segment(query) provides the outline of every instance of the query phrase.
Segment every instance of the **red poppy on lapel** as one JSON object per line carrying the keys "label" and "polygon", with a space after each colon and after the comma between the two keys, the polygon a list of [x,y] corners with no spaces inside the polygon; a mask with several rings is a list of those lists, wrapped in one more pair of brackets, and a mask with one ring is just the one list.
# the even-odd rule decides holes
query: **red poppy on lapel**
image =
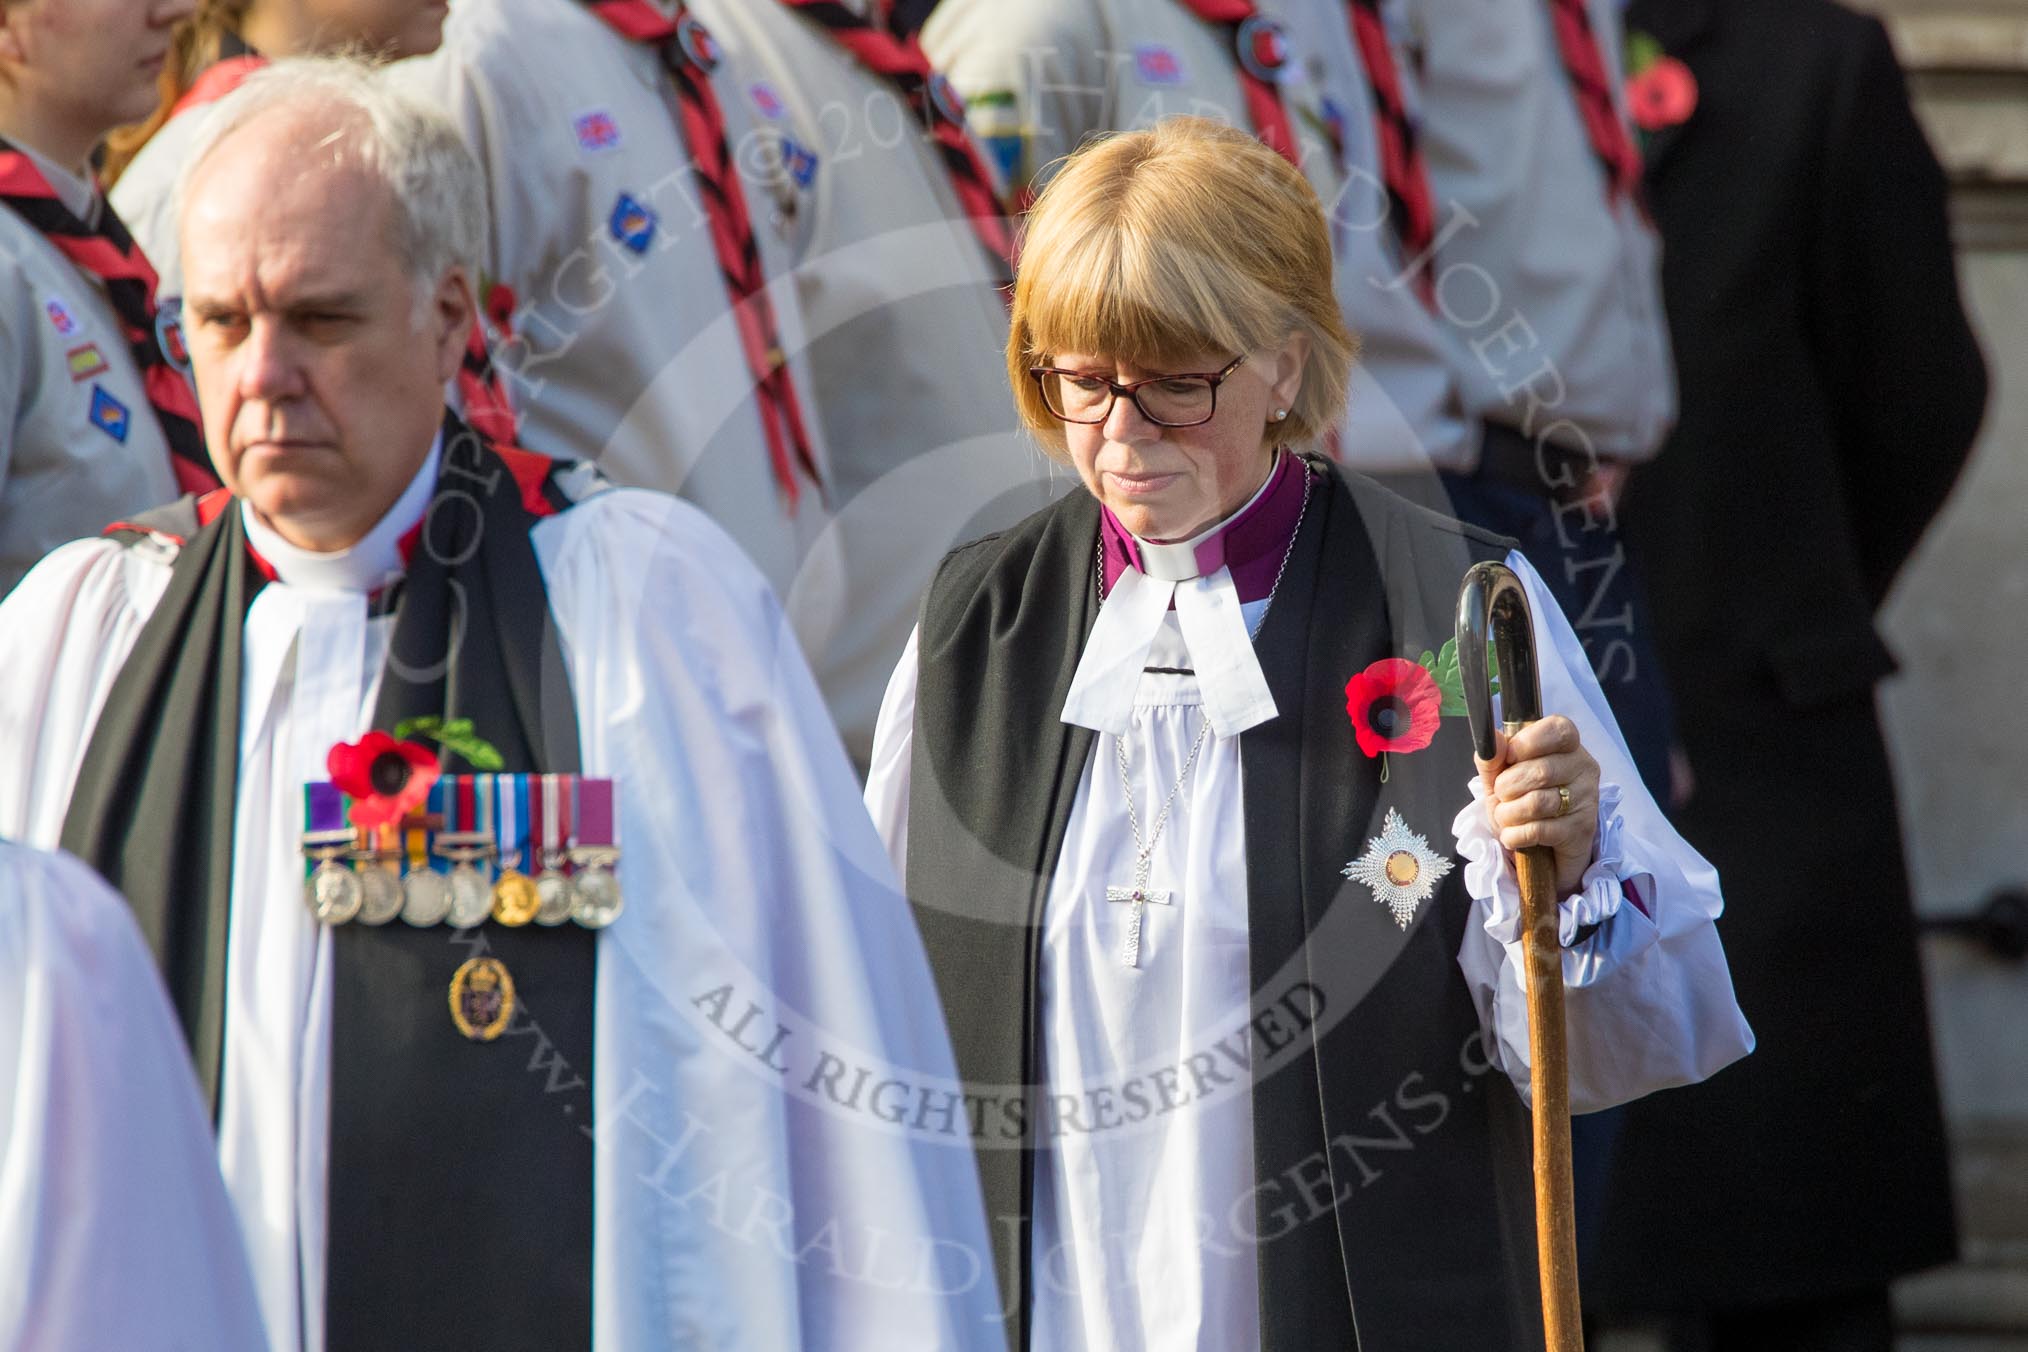
{"label": "red poppy on lapel", "polygon": [[1346,688],[1347,710],[1361,751],[1370,758],[1387,752],[1413,752],[1431,744],[1441,720],[1442,692],[1427,668],[1403,658],[1386,658],[1375,662],[1348,681]]}
{"label": "red poppy on lapel", "polygon": [[335,785],[353,800],[349,815],[355,827],[370,830],[399,821],[425,801],[440,772],[440,761],[430,749],[414,742],[399,741],[382,731],[369,731],[356,744],[336,743],[327,754],[327,769]]}
{"label": "red poppy on lapel", "polygon": [[1694,76],[1687,66],[1676,58],[1664,55],[1658,58],[1645,70],[1627,81],[1626,90],[1630,117],[1643,131],[1656,132],[1680,125],[1692,115],[1698,103],[1698,87]]}

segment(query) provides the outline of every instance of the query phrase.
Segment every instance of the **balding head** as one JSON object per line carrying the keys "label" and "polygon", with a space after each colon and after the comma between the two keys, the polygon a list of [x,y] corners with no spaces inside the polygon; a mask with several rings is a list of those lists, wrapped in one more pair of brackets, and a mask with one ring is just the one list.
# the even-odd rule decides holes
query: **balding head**
{"label": "balding head", "polygon": [[384,88],[373,71],[354,63],[319,59],[275,64],[217,107],[181,185],[181,243],[187,332],[210,451],[224,481],[292,543],[322,552],[351,546],[385,514],[420,469],[442,419],[444,385],[456,371],[473,313],[470,260],[483,227],[476,166],[445,122]]}

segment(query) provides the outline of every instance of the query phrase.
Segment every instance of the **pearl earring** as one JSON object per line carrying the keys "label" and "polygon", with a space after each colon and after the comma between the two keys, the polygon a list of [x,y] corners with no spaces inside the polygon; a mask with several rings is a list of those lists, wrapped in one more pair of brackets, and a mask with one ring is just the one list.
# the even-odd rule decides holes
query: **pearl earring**
{"label": "pearl earring", "polygon": [[1273,412],[1273,421],[1278,422],[1284,421],[1288,415],[1288,410],[1279,408]]}

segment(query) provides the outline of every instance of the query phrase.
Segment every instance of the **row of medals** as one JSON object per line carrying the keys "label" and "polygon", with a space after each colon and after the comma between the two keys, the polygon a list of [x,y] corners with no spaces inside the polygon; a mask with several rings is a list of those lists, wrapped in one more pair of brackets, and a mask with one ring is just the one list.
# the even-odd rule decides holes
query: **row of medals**
{"label": "row of medals", "polygon": [[[384,925],[397,918],[422,929],[446,923],[457,929],[473,928],[490,919],[507,926],[556,926],[571,920],[592,930],[606,927],[620,915],[624,901],[614,872],[617,850],[589,847],[571,850],[567,857],[578,866],[571,876],[561,871],[564,851],[545,851],[543,869],[531,879],[509,863],[495,879],[489,876],[495,845],[485,834],[445,833],[436,836],[434,852],[454,862],[449,874],[419,867],[400,875],[387,865],[405,857],[398,851],[355,850],[351,832],[308,833],[304,838],[305,853],[320,860],[306,882],[305,895],[310,912],[320,923]],[[366,865],[354,869],[345,860]]]}

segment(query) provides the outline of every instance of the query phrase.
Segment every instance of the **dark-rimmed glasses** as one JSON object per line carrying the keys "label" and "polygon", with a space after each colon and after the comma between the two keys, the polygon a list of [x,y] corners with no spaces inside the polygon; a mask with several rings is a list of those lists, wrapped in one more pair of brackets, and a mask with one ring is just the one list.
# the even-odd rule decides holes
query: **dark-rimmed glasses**
{"label": "dark-rimmed glasses", "polygon": [[1147,421],[1166,427],[1189,427],[1207,422],[1215,415],[1217,388],[1247,360],[1243,353],[1217,372],[1167,374],[1123,384],[1092,373],[1042,366],[1030,367],[1029,374],[1037,383],[1048,411],[1063,422],[1081,425],[1104,423],[1119,396],[1131,399]]}

